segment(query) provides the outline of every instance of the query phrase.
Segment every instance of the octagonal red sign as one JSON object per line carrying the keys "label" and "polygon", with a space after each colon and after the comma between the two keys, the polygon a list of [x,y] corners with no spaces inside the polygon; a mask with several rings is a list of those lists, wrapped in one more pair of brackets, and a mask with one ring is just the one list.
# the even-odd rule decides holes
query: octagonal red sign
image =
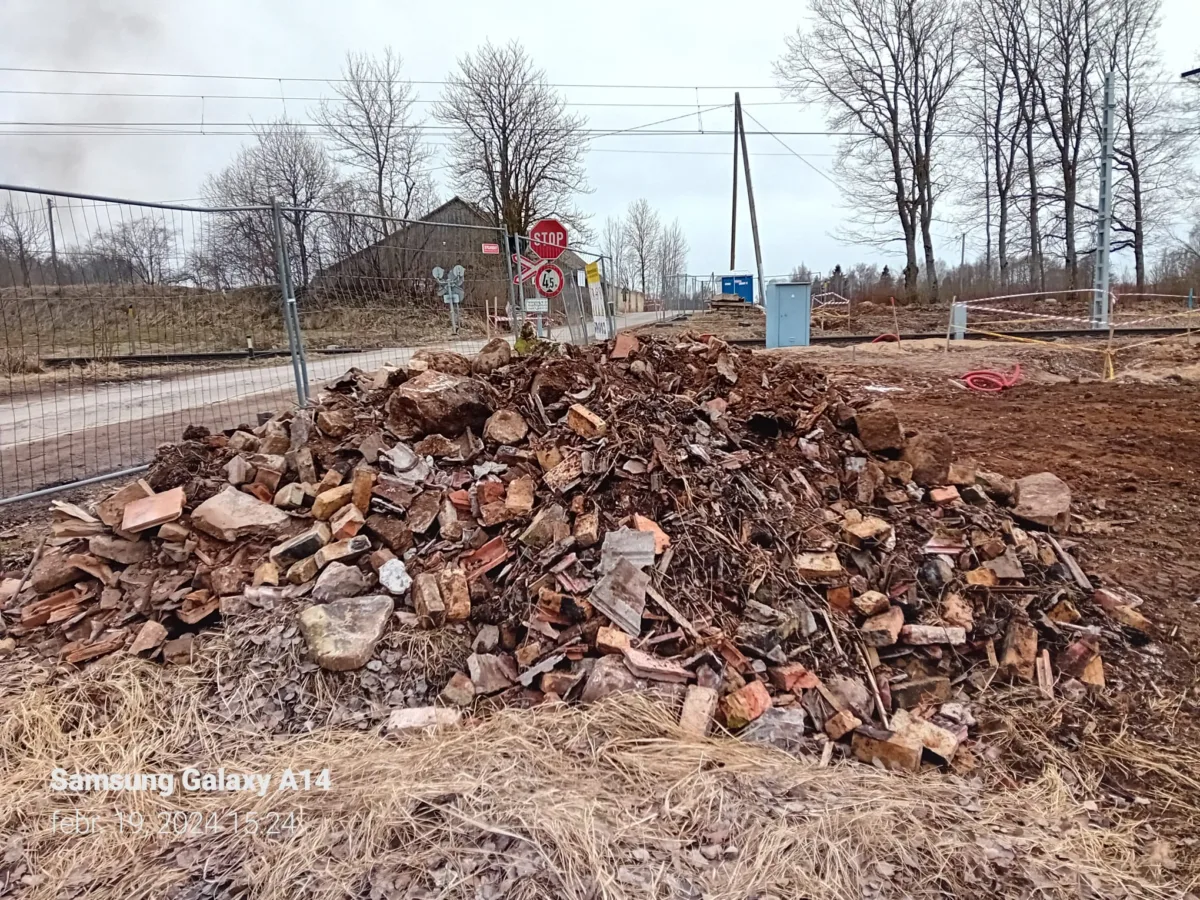
{"label": "octagonal red sign", "polygon": [[534,224],[530,230],[530,243],[532,251],[542,259],[553,260],[558,258],[567,248],[567,230],[559,221],[552,219],[543,219]]}

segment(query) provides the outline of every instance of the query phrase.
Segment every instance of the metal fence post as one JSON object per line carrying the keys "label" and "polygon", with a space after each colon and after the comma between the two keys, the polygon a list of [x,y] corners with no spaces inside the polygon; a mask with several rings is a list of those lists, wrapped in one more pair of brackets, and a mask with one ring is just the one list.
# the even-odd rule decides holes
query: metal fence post
{"label": "metal fence post", "polygon": [[294,304],[290,282],[290,275],[285,248],[281,209],[277,198],[273,197],[270,202],[277,261],[277,268],[281,293],[281,313],[285,324],[293,370],[298,403],[302,407],[307,405],[307,379],[302,376],[296,325],[293,318],[291,308]]}
{"label": "metal fence post", "polygon": [[506,312],[509,324],[509,329],[515,333],[514,322],[516,310],[514,272],[514,261],[512,256],[515,251],[515,240],[510,245],[509,234],[506,224],[502,226],[503,241],[502,246],[504,250],[508,282],[507,286],[508,292],[508,308]]}
{"label": "metal fence post", "polygon": [[609,285],[605,263],[606,256],[600,254],[599,259],[599,264],[601,272],[602,294],[605,299],[605,313],[608,329],[609,338],[615,338],[616,334],[615,316],[613,307],[614,305],[609,299]]}
{"label": "metal fence post", "polygon": [[586,346],[591,343],[591,338],[588,327],[588,317],[585,312],[585,306],[582,294],[582,289],[579,284],[578,275],[576,273],[575,282],[575,289],[577,300],[578,312],[582,334],[582,344]]}
{"label": "metal fence post", "polygon": [[[520,259],[518,261],[516,292],[514,297],[513,320],[513,330],[515,335],[519,336],[524,325],[526,316],[524,305],[524,282],[520,277]],[[521,238],[520,234],[514,234],[514,251],[518,257],[524,256],[521,249]]]}
{"label": "metal fence post", "polygon": [[307,365],[307,361],[303,338],[303,331],[298,313],[298,306],[293,278],[288,255],[284,253],[284,269],[286,274],[288,295],[289,301],[288,306],[291,316],[296,348],[299,358],[301,377],[306,406],[310,403],[310,385]]}

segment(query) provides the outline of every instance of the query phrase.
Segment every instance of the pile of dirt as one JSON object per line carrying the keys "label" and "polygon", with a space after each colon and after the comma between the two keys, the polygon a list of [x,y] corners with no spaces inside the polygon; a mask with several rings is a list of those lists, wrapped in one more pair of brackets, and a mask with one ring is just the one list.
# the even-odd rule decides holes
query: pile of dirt
{"label": "pile of dirt", "polygon": [[18,572],[0,585],[9,654],[69,665],[140,655],[186,664],[223,628],[221,677],[210,687],[232,719],[275,734],[343,723],[400,733],[458,722],[462,713],[559,701],[588,704],[621,692],[646,692],[676,703],[684,731],[703,736],[714,723],[796,753],[851,754],[865,762],[914,771],[924,762],[970,771],[982,749],[971,700],[1008,683],[1072,700],[1104,684],[1104,656],[1153,636],[1136,596],[1096,586],[1070,555],[1070,490],[1049,472],[1011,480],[955,465],[948,436],[906,432],[889,401],[842,395],[823,373],[785,357],[737,352],[718,339],[648,340],[623,334],[610,344],[583,348],[541,343],[519,358],[498,338],[471,360],[449,352],[423,351],[404,369],[354,370],[323,389],[316,405],[221,435],[190,428],[183,443],[161,447],[150,473],[87,510],[60,503],[46,548],[25,579]]}

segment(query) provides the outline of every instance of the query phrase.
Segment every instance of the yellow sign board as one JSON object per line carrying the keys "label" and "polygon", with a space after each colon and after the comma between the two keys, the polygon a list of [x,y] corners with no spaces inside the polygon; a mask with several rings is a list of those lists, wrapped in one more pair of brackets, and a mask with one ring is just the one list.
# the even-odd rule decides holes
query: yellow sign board
{"label": "yellow sign board", "polygon": [[588,284],[599,284],[601,280],[600,266],[598,261],[592,262],[586,264],[586,278]]}

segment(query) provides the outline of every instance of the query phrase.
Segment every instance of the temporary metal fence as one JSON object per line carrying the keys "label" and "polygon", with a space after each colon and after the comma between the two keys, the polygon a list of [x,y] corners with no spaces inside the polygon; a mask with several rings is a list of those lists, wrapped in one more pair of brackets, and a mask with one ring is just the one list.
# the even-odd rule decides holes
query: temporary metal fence
{"label": "temporary metal fence", "polygon": [[[1077,352],[1101,354],[1105,378],[1115,377],[1117,356],[1151,345],[1179,339],[1190,341],[1200,328],[1200,311],[1196,307],[1194,289],[1186,294],[1107,292],[1108,321],[1097,321],[1095,311],[1103,306],[1095,302],[1095,289],[1074,289],[1053,293],[1021,293],[953,302],[946,330],[947,350],[952,339],[962,339],[972,335],[1017,341]],[[1050,342],[1032,333],[1082,333],[1091,331],[1097,341],[1085,343]]]}
{"label": "temporary metal fence", "polygon": [[[369,370],[385,363],[403,365],[422,347],[473,353],[492,335],[512,337],[527,316],[536,318],[531,285],[514,286],[512,251],[526,252],[528,240],[479,222],[477,210],[454,200],[419,221],[274,203],[247,207],[208,208],[0,185],[0,504],[147,464],[161,443],[179,440],[187,425],[219,430],[257,422],[289,404],[307,404],[323,382],[353,367]],[[587,254],[569,253],[559,262],[567,283],[541,316],[545,333],[559,340],[585,342],[591,332],[587,289],[576,286]],[[447,291],[434,276],[435,266],[449,272],[462,265],[453,326]]]}

